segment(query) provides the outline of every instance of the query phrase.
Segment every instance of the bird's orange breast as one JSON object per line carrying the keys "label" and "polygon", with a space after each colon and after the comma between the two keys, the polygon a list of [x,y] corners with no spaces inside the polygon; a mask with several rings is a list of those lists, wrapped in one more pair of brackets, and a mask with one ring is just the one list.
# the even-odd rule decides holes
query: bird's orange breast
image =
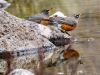
{"label": "bird's orange breast", "polygon": [[77,51],[73,50],[68,50],[68,51],[64,53],[63,57],[66,59],[73,57],[79,57],[79,53]]}
{"label": "bird's orange breast", "polygon": [[75,28],[77,24],[72,26],[71,26],[67,24],[63,24],[62,23],[61,28],[66,31],[70,31],[74,29]]}
{"label": "bird's orange breast", "polygon": [[46,21],[42,20],[40,24],[47,26],[48,25],[48,21]]}
{"label": "bird's orange breast", "polygon": [[49,17],[46,16],[43,18],[47,20],[43,20],[39,23],[46,26],[47,26],[49,22],[50,21],[45,21],[50,19],[49,18]]}

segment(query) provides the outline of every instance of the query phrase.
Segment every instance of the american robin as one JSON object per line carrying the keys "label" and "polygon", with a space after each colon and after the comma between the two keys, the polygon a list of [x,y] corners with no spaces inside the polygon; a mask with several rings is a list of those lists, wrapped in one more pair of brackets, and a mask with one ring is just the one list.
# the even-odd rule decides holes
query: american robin
{"label": "american robin", "polygon": [[7,7],[11,5],[11,4],[4,0],[0,0],[0,11],[2,9],[6,9]]}
{"label": "american robin", "polygon": [[33,21],[40,24],[45,25],[47,25],[49,20],[49,12],[52,8],[48,9],[45,9],[43,10],[39,13],[25,18],[26,20]]}
{"label": "american robin", "polygon": [[58,15],[56,15],[52,17],[50,17],[51,23],[50,21],[51,26],[52,24],[57,26],[59,30],[60,29],[62,31],[70,31],[74,29],[78,23],[78,21],[79,17],[83,14],[75,14],[70,17],[65,16],[67,17],[58,17]]}
{"label": "american robin", "polygon": [[[55,66],[63,62],[68,62],[68,60],[70,60],[70,59],[75,58],[75,60],[77,62],[77,64],[85,64],[85,62],[82,61],[81,59],[78,58],[80,57],[79,53],[76,50],[73,50],[73,49],[68,49],[67,51],[64,51],[64,50],[60,54],[55,54],[55,57],[52,55],[51,58],[48,59],[48,62],[46,62],[47,67]],[[56,58],[54,59],[54,58]]]}
{"label": "american robin", "polygon": [[79,60],[80,55],[76,50],[72,49],[68,49],[67,51],[62,51],[59,57],[62,61],[64,61],[74,57],[76,60],[77,62],[78,60],[78,64],[85,64],[85,62],[83,62],[80,58]]}

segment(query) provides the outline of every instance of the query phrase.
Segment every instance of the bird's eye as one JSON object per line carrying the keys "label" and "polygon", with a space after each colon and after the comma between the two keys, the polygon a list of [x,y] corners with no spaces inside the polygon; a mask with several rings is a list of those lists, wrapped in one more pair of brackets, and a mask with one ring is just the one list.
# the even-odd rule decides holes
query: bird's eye
{"label": "bird's eye", "polygon": [[77,18],[80,16],[76,15]]}

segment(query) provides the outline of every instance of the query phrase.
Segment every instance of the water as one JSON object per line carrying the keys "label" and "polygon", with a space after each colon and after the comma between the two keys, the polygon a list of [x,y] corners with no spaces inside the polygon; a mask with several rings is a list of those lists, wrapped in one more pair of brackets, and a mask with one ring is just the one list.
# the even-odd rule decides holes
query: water
{"label": "water", "polygon": [[[6,0],[8,1],[12,3],[12,4],[7,10],[7,11],[16,16],[22,18],[26,17],[39,12],[43,9],[47,8],[51,8],[52,6],[53,10],[49,13],[52,14],[57,11],[62,11],[65,15],[70,16],[73,14],[77,13],[81,13],[83,14],[79,21],[79,23],[76,28],[76,29],[70,32],[68,32],[78,40],[73,44],[73,48],[77,50],[80,54],[81,58],[87,63],[84,65],[79,67],[79,70],[78,75],[100,75],[100,45],[100,25],[100,0]],[[66,70],[64,71],[62,66],[60,66],[58,67],[50,68],[46,70],[47,75],[53,75],[57,74],[62,75],[67,75]],[[62,72],[63,73],[58,73],[58,72]]]}

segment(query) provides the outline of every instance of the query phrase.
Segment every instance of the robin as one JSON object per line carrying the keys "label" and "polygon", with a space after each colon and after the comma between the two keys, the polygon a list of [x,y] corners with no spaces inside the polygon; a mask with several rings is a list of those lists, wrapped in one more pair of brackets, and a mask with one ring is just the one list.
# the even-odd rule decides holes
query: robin
{"label": "robin", "polygon": [[80,58],[79,60],[80,55],[79,54],[76,50],[73,49],[69,49],[66,51],[63,50],[60,54],[59,59],[63,61],[67,60],[74,57],[75,59],[76,57],[76,61],[78,58],[78,63],[81,64],[85,64]]}
{"label": "robin", "polygon": [[39,13],[25,18],[26,20],[33,21],[40,24],[45,25],[47,25],[49,20],[49,12],[52,8],[48,9],[45,9],[43,10]]}
{"label": "robin", "polygon": [[76,27],[78,23],[78,21],[79,17],[83,14],[75,14],[70,17],[65,16],[67,17],[59,17],[56,15],[52,17],[50,17],[50,21],[51,20],[50,24],[56,25],[58,29],[62,30],[60,31],[65,31],[63,32],[74,30],[72,29],[76,28]]}
{"label": "robin", "polygon": [[85,62],[84,62],[80,59],[79,58],[80,55],[79,54],[76,50],[72,49],[69,49],[66,51],[63,50],[60,54],[55,54],[55,56],[52,55],[51,58],[49,58],[48,62],[46,62],[47,67],[55,66],[63,62],[63,63],[66,62],[67,64],[68,60],[69,60],[73,58],[75,58],[75,60],[77,63],[78,64],[85,64]]}
{"label": "robin", "polygon": [[3,10],[10,6],[11,4],[4,0],[0,0],[0,11],[2,9]]}

